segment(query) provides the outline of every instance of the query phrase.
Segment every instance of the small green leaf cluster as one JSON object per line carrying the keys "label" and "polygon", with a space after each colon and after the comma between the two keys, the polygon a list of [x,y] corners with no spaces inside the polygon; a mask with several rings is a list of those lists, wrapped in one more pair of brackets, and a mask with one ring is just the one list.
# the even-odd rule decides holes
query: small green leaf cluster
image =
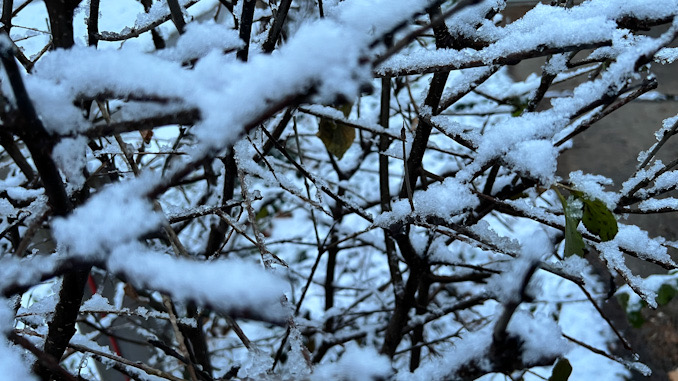
{"label": "small green leaf cluster", "polygon": [[[629,292],[625,292],[617,294],[617,298],[621,306],[626,312],[628,322],[635,328],[640,328],[645,322],[645,318],[643,315],[643,309],[647,307],[647,303],[642,300],[636,303],[630,302],[631,296]],[[657,291],[656,301],[659,308],[666,305],[678,294],[678,280],[672,279],[662,284],[661,284]]]}
{"label": "small green leaf cluster", "polygon": [[582,192],[575,190],[570,190],[571,194],[566,200],[559,191],[558,193],[562,206],[566,221],[565,232],[565,248],[564,253],[565,257],[576,255],[583,256],[585,251],[585,245],[582,235],[577,229],[580,222],[583,222],[585,228],[591,233],[599,237],[601,241],[609,241],[615,238],[618,231],[618,225],[613,213],[608,208],[604,202],[598,199],[591,198]]}

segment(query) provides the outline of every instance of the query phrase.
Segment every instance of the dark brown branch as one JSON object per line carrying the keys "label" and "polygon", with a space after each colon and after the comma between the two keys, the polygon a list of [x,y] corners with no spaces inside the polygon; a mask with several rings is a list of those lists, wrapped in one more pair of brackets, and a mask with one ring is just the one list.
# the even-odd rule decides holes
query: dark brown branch
{"label": "dark brown branch", "polygon": [[485,272],[470,272],[465,274],[453,275],[443,275],[429,274],[428,277],[432,282],[443,283],[449,283],[468,282],[466,281],[475,282],[481,282],[486,279],[490,277],[493,273]]}
{"label": "dark brown branch", "polygon": [[[404,289],[403,279],[399,266],[399,261],[396,254],[394,242],[392,240],[388,231],[384,230],[384,240],[389,270],[395,299],[402,296]],[[380,153],[379,158],[379,177],[380,203],[382,212],[387,212],[391,210],[390,180],[389,177],[389,157]],[[379,120],[380,125],[387,131],[389,127],[391,91],[391,79],[387,77],[381,79],[380,115]],[[386,133],[379,135],[379,152],[385,152],[391,144],[392,140]]]}
{"label": "dark brown branch", "polygon": [[[48,325],[49,329],[45,342],[44,351],[55,358],[61,358],[70,340],[76,331],[75,325],[82,301],[84,289],[91,267],[86,267],[83,269],[71,272],[64,275],[59,293],[59,301],[54,310],[54,316]],[[34,371],[44,380],[48,380],[52,371],[42,366],[35,366]]]}
{"label": "dark brown branch", "polygon": [[267,155],[274,146],[274,141],[279,139],[292,118],[296,109],[290,106],[286,111],[279,123],[275,127],[271,133],[272,138],[267,139],[260,151],[262,151],[253,159],[257,162],[261,161],[264,156]]}
{"label": "dark brown branch", "polygon": [[268,36],[262,47],[263,52],[268,53],[272,52],[275,48],[276,43],[280,37],[281,32],[292,2],[292,0],[281,0],[274,18],[273,24],[270,29]]}
{"label": "dark brown branch", "polygon": [[45,0],[45,4],[49,17],[52,36],[52,48],[69,48],[74,45],[73,24],[74,12],[81,0]]}
{"label": "dark brown branch", "polygon": [[446,110],[448,108],[458,101],[467,94],[474,90],[488,79],[499,70],[502,66],[490,66],[485,73],[469,84],[466,89],[461,89],[451,94],[445,95],[441,100],[439,108],[440,111]]}
{"label": "dark brown branch", "polygon": [[35,177],[34,171],[30,164],[24,156],[11,135],[4,129],[0,131],[0,145],[2,146],[22,172],[28,181],[32,182]]}
{"label": "dark brown branch", "polygon": [[12,121],[14,125],[11,129],[17,133],[24,142],[29,150],[41,178],[51,205],[54,210],[54,214],[62,216],[67,214],[72,208],[58,170],[51,157],[51,152],[54,144],[36,112],[33,104],[27,92],[18,66],[11,51],[4,49],[0,51],[0,59],[5,69],[16,100],[16,105],[18,113],[17,119]]}
{"label": "dark brown branch", "polygon": [[[152,28],[150,31],[155,48],[158,50],[165,49],[166,45],[164,38],[162,37],[157,28]],[[152,4],[152,0],[140,0],[143,6],[146,13],[150,11]]]}
{"label": "dark brown branch", "polygon": [[409,319],[408,315],[410,310],[415,307],[415,294],[419,286],[420,280],[428,270],[427,266],[419,256],[411,243],[407,232],[404,228],[397,231],[391,232],[400,250],[401,254],[410,267],[409,275],[405,285],[403,294],[395,298],[395,307],[384,334],[384,341],[380,352],[390,357],[393,357],[399,344],[402,340],[404,335],[403,330]]}
{"label": "dark brown branch", "polygon": [[[421,346],[418,345],[424,342],[424,325],[414,328],[411,335],[412,349],[410,356],[410,371],[413,371],[419,367],[421,359]],[[429,303],[430,281],[429,277],[421,278],[420,280],[417,298],[416,315],[422,315],[428,311],[426,307]]]}
{"label": "dark brown branch", "polygon": [[410,332],[416,328],[454,312],[465,310],[478,305],[481,305],[485,302],[490,299],[488,295],[483,293],[478,295],[472,296],[445,307],[435,312],[426,315],[415,323],[408,325],[403,328],[403,333],[407,333]]}
{"label": "dark brown branch", "polygon": [[[234,195],[236,183],[235,182],[237,175],[237,167],[233,149],[222,159],[225,168],[224,181],[222,192],[222,202],[225,207],[227,204],[232,201]],[[221,249],[227,238],[226,231],[227,233],[228,225],[222,218],[217,223],[212,226],[209,233],[206,246],[203,254],[207,259],[217,254]],[[226,208],[223,212],[228,215],[231,211],[231,207],[226,207]]]}
{"label": "dark brown branch", "polygon": [[109,361],[113,361],[129,367],[136,368],[148,374],[173,381],[185,381],[181,378],[175,377],[168,373],[163,372],[142,363],[134,362],[121,357],[76,344],[69,344],[70,347],[82,353],[85,353],[97,360],[105,363]]}
{"label": "dark brown branch", "polygon": [[2,30],[9,35],[11,27],[12,12],[13,4],[13,0],[4,0],[2,6],[2,14],[0,17],[0,23],[2,23]]}
{"label": "dark brown branch", "polygon": [[170,16],[172,21],[180,34],[183,34],[185,29],[186,23],[183,17],[183,12],[178,0],[167,0],[168,5],[170,12]]}
{"label": "dark brown branch", "polygon": [[20,12],[27,6],[33,2],[35,0],[26,0],[15,9],[14,10],[12,13],[12,17],[16,16],[19,12]]}
{"label": "dark brown branch", "polygon": [[642,84],[641,87],[617,102],[603,109],[587,120],[579,125],[570,133],[554,144],[556,146],[560,146],[571,139],[575,136],[585,131],[594,124],[613,112],[651,90],[656,89],[658,84],[655,78]]}
{"label": "dark brown branch", "polygon": [[245,44],[242,48],[239,49],[236,55],[239,60],[243,61],[247,61],[249,51],[251,34],[253,19],[254,11],[256,7],[256,0],[239,0],[243,2],[242,9],[242,13],[240,18],[240,22],[239,37]]}
{"label": "dark brown branch", "polygon": [[[497,198],[484,194],[476,193],[480,197],[496,204],[494,210],[509,215],[520,217],[528,218],[540,223],[560,230],[564,232],[565,230],[565,226],[540,217],[541,216],[530,215],[507,203]],[[667,270],[671,270],[677,268],[674,264],[663,262],[652,258],[642,257],[644,261],[657,265]],[[597,237],[588,233],[582,233],[583,238],[591,242],[600,243],[600,238]],[[624,253],[637,258],[642,258],[639,254],[633,251],[620,247],[620,250]],[[619,212],[616,209],[615,212]]]}
{"label": "dark brown branch", "polygon": [[82,133],[89,138],[96,138],[115,135],[127,132],[148,130],[159,127],[170,125],[183,125],[188,126],[193,125],[200,121],[201,118],[199,109],[188,109],[163,115],[152,116],[141,119],[127,121],[115,122],[108,124],[102,124],[96,125]]}
{"label": "dark brown branch", "polygon": [[90,0],[90,10],[87,22],[88,45],[96,47],[98,45],[99,11],[100,0]]}
{"label": "dark brown branch", "polygon": [[640,19],[631,15],[627,15],[616,21],[619,28],[624,29],[636,30],[647,31],[656,26],[667,24],[671,23],[675,17],[670,16],[658,19]]}
{"label": "dark brown branch", "polygon": [[[432,128],[431,124],[422,119],[417,129],[406,165],[406,172],[408,178],[404,180],[399,195],[401,199],[407,196],[407,184],[413,187],[416,185],[416,181],[422,162],[425,153]],[[431,115],[436,115],[439,110],[439,106],[445,85],[449,75],[448,71],[434,74],[427,96],[423,103],[431,109]],[[430,21],[435,26],[434,30],[436,39],[436,47],[441,50],[452,44],[452,39],[443,20],[436,22]],[[440,6],[428,10],[429,16],[432,20],[439,20]]]}
{"label": "dark brown branch", "polygon": [[173,224],[208,215],[216,214],[218,210],[219,211],[223,211],[225,212],[233,207],[241,204],[241,201],[235,201],[231,200],[224,203],[223,205],[205,209],[201,209],[182,214],[172,215],[168,218],[169,222]]}

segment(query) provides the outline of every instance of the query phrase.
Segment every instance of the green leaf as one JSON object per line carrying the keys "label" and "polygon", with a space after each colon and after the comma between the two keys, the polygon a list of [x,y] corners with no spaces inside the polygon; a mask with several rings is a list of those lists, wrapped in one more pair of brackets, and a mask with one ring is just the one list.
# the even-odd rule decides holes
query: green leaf
{"label": "green leaf", "polygon": [[638,309],[638,310],[627,311],[627,318],[630,324],[635,328],[640,328],[644,324],[645,320],[642,314],[642,309]]}
{"label": "green leaf", "polygon": [[572,373],[572,367],[568,360],[564,358],[560,358],[556,363],[552,371],[552,375],[547,379],[550,381],[567,381]]}
{"label": "green leaf", "polygon": [[269,217],[270,213],[267,206],[264,206],[256,213],[255,218],[257,221],[263,218]]}
{"label": "green leaf", "polygon": [[511,115],[514,117],[518,117],[522,115],[527,108],[527,104],[520,104],[516,106],[513,107],[515,107],[514,111],[512,111]]}
{"label": "green leaf", "polygon": [[527,108],[529,103],[529,100],[525,99],[521,99],[520,97],[513,97],[506,99],[507,103],[512,106],[514,107],[514,109],[511,114],[513,117],[517,117],[522,115]]}
{"label": "green leaf", "polygon": [[[330,153],[339,159],[341,159],[345,153],[351,146],[355,138],[355,128],[340,122],[336,122],[326,118],[321,118],[319,124],[317,135],[322,141]],[[352,106],[350,103],[342,105],[338,108],[347,117],[350,112]]]}
{"label": "green leaf", "polygon": [[579,256],[583,257],[585,248],[585,244],[582,235],[577,229],[577,227],[580,221],[580,210],[572,204],[574,200],[571,196],[569,203],[562,195],[558,194],[561,201],[566,221],[565,228],[565,245],[564,252],[565,258],[575,254]]}
{"label": "green leaf", "polygon": [[657,293],[656,301],[659,306],[663,306],[669,303],[678,292],[675,287],[667,283],[661,285]]}
{"label": "green leaf", "polygon": [[460,111],[468,109],[471,109],[476,106],[476,103],[475,102],[465,103],[458,102],[453,106],[455,111]]}
{"label": "green leaf", "polygon": [[610,241],[615,237],[618,231],[617,221],[612,213],[602,201],[597,199],[593,200],[585,198],[581,198],[584,204],[582,221],[587,230],[593,234],[599,236],[602,241]]}
{"label": "green leaf", "polygon": [[[627,315],[627,319],[631,326],[635,328],[640,328],[644,324],[645,320],[642,313],[643,309],[647,307],[647,303],[641,300],[639,303],[630,304],[630,294],[625,292],[617,295],[618,300],[620,305],[623,309]],[[658,296],[657,301],[659,305],[660,299]]]}
{"label": "green leaf", "polygon": [[620,305],[626,312],[627,309],[629,304],[630,296],[628,293],[621,293],[617,295],[617,298]]}

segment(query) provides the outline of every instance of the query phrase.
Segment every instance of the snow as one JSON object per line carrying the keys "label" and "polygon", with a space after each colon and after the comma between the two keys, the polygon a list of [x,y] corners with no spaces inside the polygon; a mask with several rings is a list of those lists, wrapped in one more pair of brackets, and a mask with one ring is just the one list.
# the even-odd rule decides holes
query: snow
{"label": "snow", "polygon": [[[369,2],[369,8],[348,6],[339,13],[336,20],[326,19],[304,25],[287,44],[271,55],[254,55],[246,65],[217,54],[209,55],[199,62],[192,71],[184,70],[179,66],[142,53],[95,50],[91,48],[78,48],[50,53],[36,64],[35,74],[42,79],[68,84],[70,94],[91,97],[106,91],[123,97],[127,94],[143,95],[181,99],[200,108],[203,121],[193,129],[201,140],[204,149],[219,149],[233,142],[252,117],[265,111],[269,104],[282,101],[288,97],[307,91],[309,84],[316,83],[314,101],[330,102],[340,95],[352,99],[359,91],[361,85],[370,81],[372,76],[369,66],[359,64],[363,49],[371,42],[369,35],[396,25],[401,19],[383,11],[383,7],[409,10],[400,14],[403,19],[418,6],[423,7],[426,3],[382,1]],[[48,127],[56,132],[63,121],[47,119],[53,113],[41,112],[41,116],[49,121]],[[60,108],[74,109],[65,102],[68,98],[62,89]],[[46,95],[37,97],[38,103],[57,103]],[[198,30],[190,33],[186,40],[188,45],[202,32]],[[175,54],[183,55],[184,45],[180,39]],[[223,99],[238,100],[224,107]],[[261,98],[260,94],[269,94],[269,98]],[[34,86],[44,86],[42,81]],[[373,13],[369,9],[380,10]]]}
{"label": "snow", "polygon": [[[490,64],[500,58],[517,51],[529,51],[537,49],[541,46],[564,47],[605,41],[616,34],[618,37],[616,20],[635,13],[638,18],[670,17],[677,4],[676,0],[663,0],[651,7],[643,0],[633,1],[619,1],[590,1],[573,8],[556,7],[543,4],[538,4],[520,19],[503,28],[485,24],[480,33],[493,42],[487,47],[479,51],[467,48],[459,51],[443,49],[439,50],[419,49],[393,57],[377,68],[377,74],[382,75],[402,71],[414,71],[437,66],[451,67],[456,69]],[[446,24],[455,25],[457,19],[453,18]]]}
{"label": "snow", "polygon": [[[151,95],[180,98],[190,89],[187,82],[193,75],[189,72],[181,69],[180,64],[165,61],[151,55],[137,52],[124,52],[113,50],[97,50],[92,47],[76,47],[66,50],[57,50],[49,53],[36,64],[34,71],[35,77],[54,83],[59,83],[61,88],[66,90],[61,95],[92,97],[104,92],[111,92],[116,95],[135,94],[136,96]],[[88,64],[81,68],[83,62]]]}
{"label": "snow", "polygon": [[91,298],[86,301],[81,305],[81,309],[84,310],[100,311],[104,312],[105,311],[112,312],[118,310],[110,304],[107,299],[99,294],[94,293]]}
{"label": "snow", "polygon": [[517,143],[506,155],[505,158],[506,162],[518,171],[532,178],[538,179],[541,184],[548,186],[555,181],[555,175],[557,164],[558,151],[549,140],[528,140]]}
{"label": "snow", "polygon": [[137,243],[130,243],[125,245],[120,245],[113,249],[107,261],[107,268],[112,272],[124,275],[131,283],[139,287],[146,287],[168,293],[176,300],[185,301],[194,301],[222,312],[232,314],[236,313],[253,314],[277,322],[284,322],[288,313],[281,304],[281,299],[288,286],[286,282],[259,266],[234,260],[198,261],[181,258],[174,258],[168,255],[152,251]]}
{"label": "snow", "polygon": [[52,222],[53,235],[57,242],[68,250],[68,254],[92,258],[105,258],[109,251],[114,249],[120,245],[135,240],[140,236],[159,228],[164,219],[163,215],[155,211],[150,201],[144,198],[141,190],[145,188],[144,179],[141,179],[107,186],[68,216],[55,218]]}
{"label": "snow", "polygon": [[660,263],[664,263],[675,267],[675,264],[668,253],[668,249],[664,246],[665,238],[650,238],[647,232],[641,229],[637,226],[631,225],[618,224],[619,230],[613,241],[620,247],[635,253],[642,259],[651,259]]}
{"label": "snow", "polygon": [[194,59],[202,58],[212,51],[222,51],[233,50],[242,47],[244,43],[240,40],[236,31],[224,25],[211,22],[198,23],[196,22],[187,24],[185,31],[178,39],[175,46],[160,51],[156,54],[162,58],[181,63]]}
{"label": "snow", "polygon": [[[672,271],[668,274],[657,274],[648,276],[645,280],[645,283],[647,287],[657,292],[663,284],[675,285],[678,280],[678,274],[676,271]],[[614,293],[618,296],[624,294],[629,296],[626,312],[636,310],[642,307],[642,298],[637,295],[628,285],[623,285]]]}
{"label": "snow", "polygon": [[656,199],[644,200],[638,204],[638,209],[645,212],[658,211],[665,209],[678,210],[678,199],[671,197],[661,199]]}
{"label": "snow", "polygon": [[0,372],[5,380],[24,380],[28,381],[37,379],[34,375],[29,372],[30,365],[26,359],[22,358],[20,349],[15,346],[10,344],[4,337],[0,341]]}
{"label": "snow", "polygon": [[[143,28],[164,17],[169,16],[169,7],[166,0],[154,1],[148,12],[139,13],[134,24],[135,29],[139,29]],[[179,4],[184,10],[188,3],[196,3],[192,0],[179,0]]]}
{"label": "snow", "polygon": [[[503,304],[512,303],[520,303],[522,296],[522,288],[524,280],[531,269],[535,266],[548,254],[553,250],[553,245],[547,235],[542,231],[537,231],[530,241],[523,242],[521,255],[504,267],[502,273],[493,275],[487,282],[487,290],[492,293],[496,300]],[[528,286],[528,295],[530,293]]]}
{"label": "snow", "polygon": [[659,141],[660,141],[666,137],[666,133],[670,132],[671,130],[676,128],[676,124],[678,123],[678,115],[673,116],[662,121],[662,128],[658,131],[655,134],[655,138]]}
{"label": "snow", "polygon": [[1,199],[0,202],[0,213],[3,217],[1,218],[5,219],[7,216],[16,215],[17,210],[14,207],[9,201],[5,199]]}
{"label": "snow", "polygon": [[576,278],[583,278],[588,286],[595,286],[596,284],[595,278],[593,277],[592,270],[587,260],[580,256],[572,255],[564,259],[553,264],[556,268],[560,268],[567,274],[572,276]]}
{"label": "snow", "polygon": [[678,48],[672,47],[674,48],[668,48],[663,48],[658,51],[654,58],[656,62],[660,63],[665,65],[673,63],[678,57]]}
{"label": "snow", "polygon": [[0,373],[4,379],[11,380],[36,380],[37,378],[28,371],[29,367],[28,361],[20,355],[22,351],[7,340],[6,335],[9,331],[13,329],[14,314],[10,301],[4,298],[0,298],[0,332],[2,332],[0,339]]}
{"label": "snow", "polygon": [[14,200],[21,201],[27,201],[35,198],[40,196],[44,194],[44,190],[40,189],[27,189],[20,187],[16,186],[12,186],[4,189],[9,197]]}
{"label": "snow", "polygon": [[456,180],[448,177],[443,183],[437,183],[432,185],[426,190],[416,192],[413,196],[413,201],[414,209],[413,211],[407,199],[395,201],[392,206],[392,211],[383,213],[375,218],[374,225],[382,227],[388,227],[413,216],[420,217],[435,216],[450,221],[454,220],[455,216],[460,214],[461,212],[478,204],[478,200],[468,188]]}
{"label": "snow", "polygon": [[570,173],[569,176],[570,181],[576,190],[583,192],[587,198],[593,200],[597,199],[603,201],[610,210],[614,210],[619,199],[620,195],[614,192],[605,191],[605,186],[609,186],[613,185],[613,180],[601,175],[585,174],[582,171],[578,170]]}
{"label": "snow", "polygon": [[518,252],[520,248],[519,242],[516,240],[506,236],[501,236],[493,229],[492,225],[485,220],[480,220],[477,224],[472,226],[470,230],[482,238],[486,241],[507,252]]}
{"label": "snow", "polygon": [[[412,373],[402,372],[396,375],[397,381],[423,381],[448,380],[452,374],[465,364],[472,360],[482,359],[485,355],[492,341],[492,326],[489,325],[479,331],[467,333],[462,335],[460,340],[454,345],[449,347],[433,360],[423,364]],[[489,363],[484,364],[489,367]]]}
{"label": "snow", "polygon": [[237,374],[238,378],[251,379],[260,379],[264,380],[267,379],[267,374],[273,364],[273,359],[268,354],[256,349],[248,351],[246,360],[242,362]]}
{"label": "snow", "polygon": [[675,171],[669,171],[662,174],[657,177],[654,181],[654,186],[648,190],[648,192],[655,191],[662,191],[674,188],[678,185],[678,171],[674,170]]}
{"label": "snow", "polygon": [[83,171],[86,165],[86,160],[87,140],[83,136],[75,138],[66,138],[61,140],[54,148],[52,152],[52,156],[55,162],[61,171],[65,176],[69,188],[73,190],[77,190],[81,189],[85,182]]}
{"label": "snow", "polygon": [[[652,164],[645,168],[639,170],[631,177],[627,180],[623,182],[622,187],[620,191],[621,194],[626,195],[633,190],[636,186],[644,181],[654,178],[658,172],[664,168],[664,165],[661,160],[655,160]],[[641,155],[639,157],[639,163],[645,159],[640,157]]]}
{"label": "snow", "polygon": [[312,366],[310,362],[307,358],[310,355],[304,343],[301,333],[297,327],[290,327],[290,335],[288,340],[289,346],[288,359],[286,372],[294,379],[302,379],[307,378],[311,371]]}
{"label": "snow", "polygon": [[544,72],[553,75],[559,75],[567,70],[567,64],[569,57],[565,54],[558,54],[551,56],[547,63],[545,64],[544,68]]}
{"label": "snow", "polygon": [[322,363],[317,366],[309,379],[316,381],[328,380],[333,379],[337,380],[368,381],[381,378],[385,378],[392,373],[391,365],[388,358],[379,354],[374,348],[362,348],[354,343],[349,343],[344,348],[344,352],[337,361],[330,363]]}
{"label": "snow", "polygon": [[546,316],[541,315],[533,316],[528,312],[524,311],[517,311],[512,317],[507,329],[508,333],[515,335],[522,339],[522,357],[525,362],[532,363],[544,358],[555,358],[566,355],[573,348],[572,344],[562,337],[560,328],[556,322]]}
{"label": "snow", "polygon": [[40,282],[43,274],[48,274],[53,271],[61,258],[55,255],[46,257],[38,255],[32,255],[25,258],[19,258],[12,256],[3,256],[0,260],[0,288],[4,289],[10,286],[29,286]]}
{"label": "snow", "polygon": [[647,280],[638,276],[632,274],[631,270],[625,265],[624,255],[620,250],[616,242],[611,241],[594,244],[596,248],[600,253],[607,265],[609,270],[613,273],[619,273],[628,283],[635,293],[648,303],[651,307],[656,308],[657,305],[656,300],[657,292],[647,285]]}

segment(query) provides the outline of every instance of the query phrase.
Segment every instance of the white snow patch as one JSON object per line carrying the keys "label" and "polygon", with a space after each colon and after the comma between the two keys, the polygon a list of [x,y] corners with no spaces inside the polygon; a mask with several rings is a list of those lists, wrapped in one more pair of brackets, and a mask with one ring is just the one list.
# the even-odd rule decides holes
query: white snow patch
{"label": "white snow patch", "polygon": [[373,348],[362,348],[352,342],[344,346],[345,350],[341,357],[337,361],[329,363],[323,363],[317,366],[310,379],[314,381],[335,380],[370,381],[381,378],[385,378],[392,372],[390,362],[388,358],[380,354]]}
{"label": "white snow patch", "polygon": [[166,292],[176,299],[184,301],[193,301],[224,312],[249,312],[277,321],[284,321],[287,314],[281,303],[282,294],[288,287],[286,282],[259,266],[235,260],[197,261],[175,257],[151,251],[137,242],[118,246],[112,253],[107,262],[108,269],[113,272],[124,274],[130,282],[140,287],[145,287]]}

